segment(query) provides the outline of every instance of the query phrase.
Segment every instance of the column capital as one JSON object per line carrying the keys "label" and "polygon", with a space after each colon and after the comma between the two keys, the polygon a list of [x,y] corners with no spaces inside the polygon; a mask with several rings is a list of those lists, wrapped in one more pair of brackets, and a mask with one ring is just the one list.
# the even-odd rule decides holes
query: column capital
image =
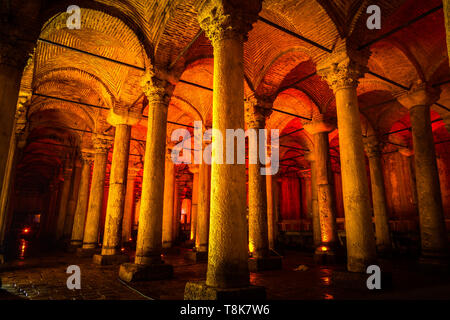
{"label": "column capital", "polygon": [[142,77],[140,85],[141,85],[143,91],[150,103],[159,103],[168,106],[173,91],[178,80],[178,77],[173,73],[163,69],[154,67],[152,64],[146,70],[145,74]]}
{"label": "column capital", "polygon": [[429,106],[436,102],[439,98],[440,94],[440,89],[431,87],[428,83],[420,81],[415,82],[410,90],[406,93],[397,98],[398,102],[402,105],[409,110],[416,106]]}
{"label": "column capital", "polygon": [[92,139],[93,144],[95,151],[95,153],[108,153],[108,152],[111,147],[113,142],[112,138],[104,135],[98,134],[96,134]]}
{"label": "column capital", "polygon": [[380,157],[381,155],[380,143],[378,139],[375,135],[364,137],[363,138],[364,147],[367,157],[369,158],[376,157]]}
{"label": "column capital", "polygon": [[322,133],[324,132],[328,133],[333,131],[336,127],[336,123],[335,119],[332,119],[322,114],[317,114],[319,115],[314,116],[311,122],[309,123],[304,124],[304,129],[309,133],[313,135],[318,133]]}
{"label": "column capital", "polygon": [[257,21],[258,14],[262,8],[262,0],[249,0],[236,4],[235,1],[225,0],[207,0],[199,10],[198,17],[199,24],[207,36],[211,41],[213,46],[219,41],[226,39],[240,39],[244,42],[248,33],[252,28],[252,24]]}
{"label": "column capital", "polygon": [[245,121],[248,128],[259,129],[265,128],[265,122],[267,117],[269,117],[272,112],[272,102],[267,99],[259,97],[253,95],[248,97],[244,99],[245,107]]}
{"label": "column capital", "polygon": [[125,106],[117,105],[110,109],[107,118],[107,122],[114,126],[121,125],[125,125],[132,126],[138,123],[142,118],[142,112],[134,108],[129,108]]}
{"label": "column capital", "polygon": [[80,160],[81,160],[83,164],[87,164],[92,165],[94,158],[93,160],[93,155],[95,152],[95,150],[93,149],[83,148],[80,153]]}
{"label": "column capital", "polygon": [[414,150],[410,148],[402,147],[401,146],[398,150],[399,153],[406,157],[410,157],[414,155]]}
{"label": "column capital", "polygon": [[140,170],[142,170],[138,167],[134,167],[130,166],[128,169],[128,178],[131,179],[136,179]]}
{"label": "column capital", "polygon": [[353,44],[349,43],[345,38],[336,45],[336,47],[331,54],[317,64],[317,72],[329,85],[335,93],[341,89],[352,87],[356,88],[359,82],[359,78],[363,77],[368,70],[367,63],[370,55],[368,50],[359,51],[355,49]]}

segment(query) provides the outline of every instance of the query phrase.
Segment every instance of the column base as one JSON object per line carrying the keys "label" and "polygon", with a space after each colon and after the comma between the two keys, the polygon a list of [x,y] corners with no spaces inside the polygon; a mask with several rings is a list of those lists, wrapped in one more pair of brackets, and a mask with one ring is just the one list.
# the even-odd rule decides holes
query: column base
{"label": "column base", "polygon": [[[317,247],[314,253],[313,259],[316,264],[325,265],[336,264],[340,261],[339,256],[336,250],[335,249],[323,246],[318,246],[320,247]],[[326,250],[322,249],[325,248]]]}
{"label": "column base", "polygon": [[206,285],[205,281],[193,281],[187,283],[185,289],[184,296],[184,300],[266,300],[266,292],[264,287],[256,286],[251,285],[247,287],[235,288],[227,288],[227,289],[211,287]]}
{"label": "column base", "polygon": [[65,251],[71,253],[76,253],[77,249],[82,247],[82,243],[80,242],[70,242],[66,244]]}
{"label": "column base", "polygon": [[208,257],[208,252],[201,252],[193,250],[190,250],[185,253],[184,258],[191,261],[198,262],[202,262],[207,261]]}
{"label": "column base", "polygon": [[267,256],[269,257],[253,258],[249,258],[248,263],[250,273],[251,272],[257,272],[269,270],[281,270],[282,268],[282,257],[274,256]]}
{"label": "column base", "polygon": [[95,254],[100,254],[101,250],[101,248],[77,248],[76,251],[76,255],[81,258],[90,258]]}
{"label": "column base", "polygon": [[172,265],[167,264],[163,263],[159,264],[140,265],[133,263],[125,263],[120,265],[119,272],[119,278],[124,281],[129,282],[151,280],[159,280],[168,279],[173,276],[173,269]]}
{"label": "column base", "polygon": [[421,255],[418,261],[419,265],[419,266],[423,271],[428,272],[446,272],[450,271],[450,258],[444,255],[439,256],[435,255],[434,256],[426,255]]}
{"label": "column base", "polygon": [[367,280],[371,275],[371,274],[355,272],[343,271],[333,271],[331,277],[331,283],[338,288],[345,289],[349,289],[365,291],[373,291],[375,292],[383,290],[389,290],[393,288],[393,283],[392,274],[388,272],[381,271],[381,289],[369,289],[367,286]]}
{"label": "column base", "polygon": [[129,261],[130,260],[128,256],[123,254],[108,255],[96,254],[93,257],[93,262],[94,264],[103,265],[116,265],[124,263]]}

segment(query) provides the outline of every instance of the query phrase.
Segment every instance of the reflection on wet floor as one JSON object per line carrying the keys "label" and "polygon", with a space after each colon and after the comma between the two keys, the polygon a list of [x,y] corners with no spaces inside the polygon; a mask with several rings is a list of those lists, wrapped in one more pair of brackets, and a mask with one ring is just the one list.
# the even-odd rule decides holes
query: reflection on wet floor
{"label": "reflection on wet floor", "polygon": [[20,239],[19,244],[20,244],[19,251],[19,259],[21,260],[25,259],[26,253],[27,253],[28,243],[29,243],[28,241],[24,239]]}

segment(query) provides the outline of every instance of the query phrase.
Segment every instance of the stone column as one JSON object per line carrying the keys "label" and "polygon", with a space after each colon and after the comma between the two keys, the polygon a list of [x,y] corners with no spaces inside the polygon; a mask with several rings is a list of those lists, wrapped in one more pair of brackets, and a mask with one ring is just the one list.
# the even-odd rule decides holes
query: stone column
{"label": "stone column", "polygon": [[381,160],[381,152],[378,140],[375,136],[369,136],[364,139],[366,153],[369,160],[370,175],[371,179],[373,208],[375,223],[375,230],[377,251],[379,255],[387,255],[391,253],[392,247],[388,218],[384,181]]}
{"label": "stone column", "polygon": [[321,230],[319,213],[318,200],[317,186],[316,173],[316,164],[314,154],[313,152],[308,152],[310,153],[305,154],[305,159],[310,163],[311,173],[311,209],[312,219],[313,239],[314,247],[319,248],[322,241],[321,234]]}
{"label": "stone column", "polygon": [[361,57],[362,53],[357,53],[347,46],[346,40],[342,40],[337,46],[333,53],[327,59],[317,66],[318,73],[324,77],[334,92],[336,99],[337,118],[339,131],[341,170],[345,219],[347,251],[347,269],[351,272],[366,272],[367,266],[373,264],[376,259],[376,249],[374,232],[372,222],[367,176],[357,95],[358,80],[365,72],[364,66],[367,62],[368,56]]}
{"label": "stone column", "polygon": [[113,108],[108,115],[108,122],[115,127],[115,133],[110,178],[105,224],[101,254],[93,256],[93,262],[102,265],[119,264],[129,260],[128,256],[121,253],[120,246],[122,231],[122,225],[124,210],[128,171],[131,131],[132,126],[139,122],[140,118],[140,114],[133,114],[131,110],[124,108]]}
{"label": "stone column", "polygon": [[67,205],[67,212],[64,224],[63,238],[69,245],[73,226],[76,206],[80,184],[81,176],[81,165],[80,161],[76,158],[74,165],[74,171],[72,177],[72,184],[69,199]]}
{"label": "stone column", "polygon": [[190,171],[193,175],[193,188],[192,193],[191,210],[190,233],[190,240],[195,247],[195,241],[197,225],[197,217],[198,203],[199,181],[199,165],[190,165],[189,168]]}
{"label": "stone column", "polygon": [[446,35],[448,52],[448,56],[450,56],[450,0],[443,0],[443,8],[445,23]]}
{"label": "stone column", "polygon": [[413,87],[410,92],[398,98],[398,101],[409,110],[411,123],[414,151],[415,169],[419,214],[422,252],[421,262],[433,262],[447,259],[449,255],[447,237],[442,202],[440,186],[432,128],[430,117],[430,106],[438,100],[440,92],[428,86],[424,83],[417,82]]}
{"label": "stone column", "polygon": [[122,224],[122,243],[130,242],[132,239],[133,210],[135,199],[135,187],[136,179],[138,174],[139,168],[129,168],[128,173],[126,191],[124,209],[124,214]]}
{"label": "stone column", "polygon": [[[196,282],[188,282],[185,289],[185,299],[220,299],[241,296],[249,298],[263,298],[266,292],[263,288],[249,286],[248,253],[246,211],[246,181],[245,164],[226,164],[224,151],[222,159],[218,159],[220,153],[213,151],[221,147],[219,141],[213,138],[213,150],[211,174],[210,235],[209,239],[208,264],[206,283]],[[261,9],[261,1],[244,1],[237,6],[228,0],[211,0],[203,3],[199,11],[199,19],[200,25],[212,43],[214,51],[213,129],[220,131],[223,137],[226,137],[226,129],[244,129],[244,91],[243,46],[247,34]]]}
{"label": "stone column", "polygon": [[[265,148],[268,143],[261,144],[261,139],[264,134],[265,122],[266,117],[270,115],[271,111],[271,105],[267,101],[254,97],[249,97],[245,102],[245,117],[247,129],[255,134],[250,134],[249,141],[248,185],[248,202],[249,210],[248,214],[249,234],[249,249],[251,256],[249,260],[249,271],[256,272],[266,270],[281,269],[282,263],[280,257],[270,257],[269,252],[268,233],[267,208],[266,177],[260,173],[266,158],[261,156],[260,148]],[[256,150],[251,150],[252,139],[256,139],[255,143],[257,146]],[[256,158],[256,163],[252,163],[252,158]],[[252,155],[250,152],[257,153]]]}
{"label": "stone column", "polygon": [[321,263],[332,263],[336,262],[336,253],[339,243],[337,235],[335,197],[331,182],[331,178],[329,174],[331,167],[329,148],[328,133],[335,129],[335,125],[321,114],[314,117],[310,123],[304,125],[305,130],[313,136],[314,144],[315,176],[315,186],[317,194],[321,240],[319,245],[316,249],[314,256],[316,262]]}
{"label": "stone column", "polygon": [[125,281],[160,279],[171,277],[173,273],[172,266],[164,263],[161,257],[164,190],[164,181],[166,142],[167,116],[168,107],[173,86],[169,80],[170,75],[154,69],[149,69],[143,79],[142,84],[144,92],[149,102],[148,109],[148,120],[146,145],[143,176],[142,190],[138,232],[136,248],[136,255],[134,263],[126,263],[121,265],[118,276]]}
{"label": "stone column", "polygon": [[99,238],[99,225],[102,209],[104,190],[104,185],[108,152],[111,146],[111,140],[105,136],[97,134],[93,139],[93,143],[95,151],[94,162],[88,208],[84,232],[83,239],[83,246],[77,250],[77,255],[88,257],[92,256],[97,250]]}
{"label": "stone column", "polygon": [[174,164],[172,160],[171,155],[172,149],[168,147],[166,152],[165,167],[164,195],[163,215],[162,248],[168,248],[172,247],[173,243],[173,232],[174,198],[174,189],[175,181]]}
{"label": "stone column", "polygon": [[63,184],[60,201],[58,217],[56,223],[55,240],[61,240],[63,236],[64,230],[64,225],[68,211],[67,212],[71,185],[73,170],[72,166],[73,164],[71,160],[67,159],[63,171]]}
{"label": "stone column", "polygon": [[174,206],[173,225],[173,240],[175,243],[178,239],[179,233],[178,235],[180,220],[179,216],[180,208],[179,197],[178,188],[178,184],[175,178],[174,180]]}
{"label": "stone column", "polygon": [[74,217],[74,221],[72,229],[71,242],[71,246],[74,248],[82,246],[86,217],[89,195],[89,186],[91,170],[91,166],[93,163],[93,155],[92,157],[93,150],[88,150],[84,149],[81,154],[81,163],[82,161],[81,176],[79,190],[75,213]]}
{"label": "stone column", "polygon": [[[196,226],[195,245],[193,249],[187,252],[185,257],[196,262],[207,260],[208,248],[209,219],[210,209],[210,181],[211,171],[210,173],[211,166],[203,161],[198,167],[198,187],[193,189],[198,193],[197,200],[198,202],[196,218]],[[203,145],[203,151],[206,146],[206,142]],[[194,192],[193,197],[194,199]]]}

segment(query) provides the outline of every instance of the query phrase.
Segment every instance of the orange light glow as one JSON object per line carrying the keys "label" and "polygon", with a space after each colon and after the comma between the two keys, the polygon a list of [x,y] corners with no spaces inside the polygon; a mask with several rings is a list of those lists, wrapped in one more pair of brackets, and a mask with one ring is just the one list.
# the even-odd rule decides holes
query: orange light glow
{"label": "orange light glow", "polygon": [[23,233],[29,233],[30,229],[28,228],[24,228],[23,231]]}
{"label": "orange light glow", "polygon": [[249,243],[248,249],[249,247],[249,251],[251,254],[254,250],[254,247],[252,243]]}
{"label": "orange light glow", "polygon": [[122,253],[124,250],[125,252],[125,248],[121,248]]}
{"label": "orange light glow", "polygon": [[320,251],[325,252],[329,249],[325,246],[321,246],[320,249]]}

